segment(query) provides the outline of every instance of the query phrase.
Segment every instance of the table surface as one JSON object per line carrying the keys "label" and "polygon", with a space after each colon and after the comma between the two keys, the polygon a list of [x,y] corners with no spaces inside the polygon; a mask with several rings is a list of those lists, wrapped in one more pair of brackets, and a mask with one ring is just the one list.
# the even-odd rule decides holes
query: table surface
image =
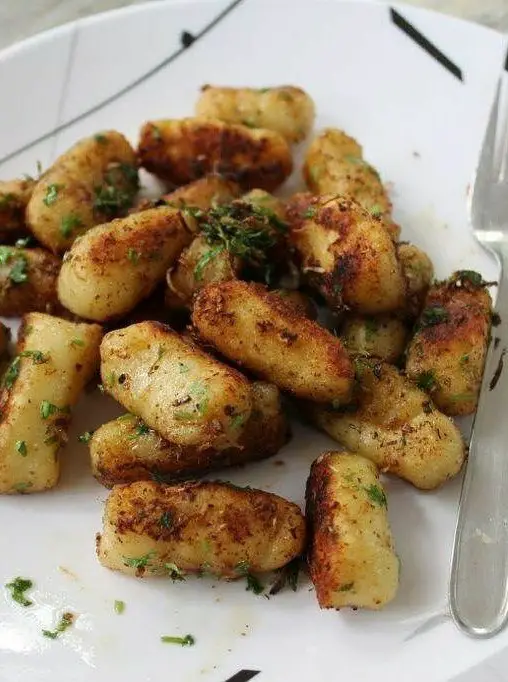
{"label": "table surface", "polygon": [[[0,49],[41,31],[66,22],[95,13],[145,2],[156,2],[160,0],[0,0]],[[405,0],[406,4],[428,8],[478,22],[504,32],[508,32],[508,0]],[[455,682],[508,682],[508,652],[504,651],[483,664],[456,678]]]}
{"label": "table surface", "polygon": [[[119,7],[137,4],[141,1],[156,2],[160,0],[0,0],[0,49],[31,35],[56,25],[61,24],[76,18]],[[406,0],[407,4],[422,6],[479,22],[502,31],[508,31],[508,0]]]}

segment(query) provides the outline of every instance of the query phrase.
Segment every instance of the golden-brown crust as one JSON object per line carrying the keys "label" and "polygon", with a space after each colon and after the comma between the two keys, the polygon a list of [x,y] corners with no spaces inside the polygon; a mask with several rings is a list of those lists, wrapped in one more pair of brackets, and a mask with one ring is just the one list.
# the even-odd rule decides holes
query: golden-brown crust
{"label": "golden-brown crust", "polygon": [[393,549],[393,542],[386,516],[386,501],[375,466],[364,458],[347,453],[334,451],[321,454],[312,465],[306,489],[306,515],[308,531],[308,543],[307,556],[310,575],[316,590],[316,596],[321,608],[361,607],[380,609],[395,596],[398,583],[398,561]]}
{"label": "golden-brown crust", "polygon": [[[12,247],[2,247],[2,265],[0,265],[0,315],[8,317],[15,317],[30,312],[57,312],[61,310],[56,291],[57,280],[61,265],[61,260],[42,248],[24,249]],[[26,274],[26,281],[17,281],[16,271],[21,268],[21,278]]]}
{"label": "golden-brown crust", "polygon": [[239,429],[238,441],[221,450],[214,447],[181,446],[163,439],[133,415],[126,415],[112,422],[106,423],[95,432],[90,442],[90,449],[93,473],[99,482],[108,487],[121,483],[127,483],[139,480],[152,480],[157,477],[164,477],[165,481],[194,477],[215,469],[237,465],[273,456],[288,441],[290,433],[288,424],[281,407],[279,391],[272,385],[253,382],[253,409],[244,429]]}
{"label": "golden-brown crust", "polygon": [[323,196],[310,199],[305,193],[294,197],[288,209],[290,223],[290,240],[299,255],[302,270],[310,283],[318,289],[332,307],[339,308],[343,306],[362,313],[372,314],[393,311],[404,308],[406,298],[406,284],[397,255],[395,245],[379,220],[374,218],[354,200],[343,196]]}
{"label": "golden-brown crust", "polygon": [[279,186],[292,171],[292,159],[288,145],[279,134],[266,130],[253,130],[241,125],[229,125],[217,120],[200,118],[188,118],[177,121],[158,121],[145,123],[141,130],[138,151],[138,157],[141,165],[166,181],[178,185],[189,183],[211,173],[219,173],[237,182],[245,189],[260,188],[270,191]]}
{"label": "golden-brown crust", "polygon": [[279,296],[274,296],[264,286],[240,281],[230,281],[225,283],[209,285],[199,292],[195,300],[192,319],[201,337],[212,345],[224,355],[254,372],[259,376],[300,397],[320,402],[347,401],[352,387],[353,372],[351,363],[339,340],[318,324],[302,316],[293,306],[289,305]]}
{"label": "golden-brown crust", "polygon": [[229,123],[242,124],[253,127],[275,130],[292,143],[300,142],[307,136],[312,126],[315,113],[313,101],[303,89],[291,85],[266,88],[236,88],[205,85],[201,89],[201,94],[196,106],[196,115],[219,119]]}
{"label": "golden-brown crust", "polygon": [[429,290],[423,311],[417,324],[417,330],[408,348],[406,370],[409,377],[423,388],[431,392],[432,397],[438,408],[448,415],[466,415],[474,412],[481,383],[491,323],[492,301],[488,290],[480,283],[481,277],[473,272],[473,281],[460,273],[472,271],[459,271],[446,281],[436,284]]}
{"label": "golden-brown crust", "polygon": [[[203,570],[222,577],[235,578],[245,575],[245,571],[267,571],[282,567],[302,552],[305,538],[305,522],[298,506],[270,493],[219,482],[191,482],[170,486],[149,482],[138,482],[125,486],[115,486],[106,503],[104,519],[104,531],[98,542],[99,559],[103,565],[131,574],[168,574],[167,563],[175,564],[182,572],[198,572]],[[129,566],[124,560],[130,549],[141,545],[149,552],[150,560],[141,566]]]}

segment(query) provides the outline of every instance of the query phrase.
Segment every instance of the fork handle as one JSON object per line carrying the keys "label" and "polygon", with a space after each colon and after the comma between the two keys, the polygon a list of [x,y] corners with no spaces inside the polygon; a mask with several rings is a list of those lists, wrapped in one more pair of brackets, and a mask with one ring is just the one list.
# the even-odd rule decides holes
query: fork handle
{"label": "fork handle", "polygon": [[487,354],[485,368],[471,440],[469,454],[460,500],[453,552],[450,585],[450,604],[452,615],[458,627],[468,634],[478,637],[489,637],[500,631],[508,620],[508,354],[505,359],[508,347],[508,251],[499,253],[500,271],[496,309],[501,319],[499,325],[492,328],[492,338]]}

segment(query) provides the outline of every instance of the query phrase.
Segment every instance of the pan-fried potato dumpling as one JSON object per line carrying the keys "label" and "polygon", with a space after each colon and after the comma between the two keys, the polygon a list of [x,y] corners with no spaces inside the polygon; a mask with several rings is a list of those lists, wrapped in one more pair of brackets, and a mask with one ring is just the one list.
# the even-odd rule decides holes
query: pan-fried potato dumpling
{"label": "pan-fried potato dumpling", "polygon": [[[163,439],[141,420],[133,415],[127,414],[103,425],[94,433],[89,443],[93,475],[107,488],[120,483],[128,483],[138,480],[150,480],[163,476],[165,480],[192,477],[207,471],[261,459],[274,455],[288,441],[289,427],[281,406],[280,393],[274,385],[255,381],[252,385],[252,412],[243,429],[238,428],[238,438],[222,450],[215,447],[180,446]],[[243,425],[241,418],[237,421],[239,427]]]}
{"label": "pan-fried potato dumpling", "polygon": [[[167,271],[167,280],[168,290],[165,303],[171,308],[190,308],[195,293],[210,283],[226,281],[237,278],[241,270],[241,260],[225,249],[219,251],[211,246],[203,235],[198,235],[187,248],[183,250],[175,266]],[[214,257],[209,257],[210,253]]]}
{"label": "pan-fried potato dumpling", "polygon": [[8,317],[15,317],[30,312],[55,312],[59,307],[57,292],[57,280],[61,265],[61,261],[55,256],[46,250],[38,248],[28,249],[6,246],[0,246],[0,315]]}
{"label": "pan-fried potato dumpling", "polygon": [[414,317],[419,315],[424,304],[427,293],[432,283],[434,276],[434,270],[432,262],[426,253],[414,245],[407,243],[402,243],[397,245],[397,254],[406,280],[407,294],[407,312]]}
{"label": "pan-fried potato dumpling", "polygon": [[102,329],[97,325],[74,323],[39,313],[30,313],[23,318],[17,349],[18,353],[4,376],[0,402],[2,418],[0,425],[0,493],[28,493],[41,491],[55,486],[59,476],[58,449],[65,444],[71,408],[77,401],[82,390],[97,370]]}
{"label": "pan-fried potato dumpling", "polygon": [[155,322],[143,322],[106,334],[101,345],[101,375],[105,390],[129,411],[137,415],[166,439],[178,445],[222,448],[237,440],[252,413],[252,391],[250,382],[240,373],[215,359],[168,327]]}
{"label": "pan-fried potato dumpling", "polygon": [[306,410],[316,425],[352,452],[370,459],[383,471],[399,476],[421,489],[432,489],[441,485],[460,471],[465,458],[465,448],[460,432],[453,421],[437,410],[424,392],[419,389],[394,367],[365,358],[356,358],[358,382],[352,403],[343,409],[310,405]]}
{"label": "pan-fried potato dumpling", "polygon": [[225,283],[208,285],[198,293],[194,303],[192,321],[202,339],[216,348],[222,355],[247,368],[262,378],[299,397],[318,402],[329,402],[334,398],[338,401],[347,402],[350,396],[353,380],[353,369],[348,356],[339,340],[324,328],[300,314],[279,296],[274,295],[263,286],[239,281],[230,281]]}
{"label": "pan-fried potato dumpling", "polygon": [[315,286],[325,298],[330,306],[335,309],[345,306],[358,313],[365,314],[379,314],[403,309],[406,302],[406,282],[398,259],[395,245],[383,226],[354,200],[335,196],[315,197],[309,202],[304,195],[303,199],[308,205],[302,216],[290,210],[290,240],[298,254],[303,272],[311,285]]}
{"label": "pan-fried potato dumpling", "polygon": [[248,573],[271,571],[283,567],[302,552],[305,539],[305,521],[298,506],[276,495],[256,489],[244,489],[220,482],[190,482],[172,486],[142,481],[114,488],[106,501],[103,519],[103,533],[97,537],[97,550],[99,561],[103,566],[140,577],[146,575],[165,575],[172,578],[179,574],[204,572],[228,579],[243,577]]}
{"label": "pan-fried potato dumpling", "polygon": [[105,321],[117,318],[129,312],[142,300],[151,294],[159,282],[163,281],[166,272],[192,238],[179,210],[168,207],[161,207],[140,212],[94,228],[77,240],[65,257],[58,281],[58,297],[64,306],[81,317],[97,321]]}
{"label": "pan-fried potato dumpling", "polygon": [[278,132],[290,143],[300,142],[308,135],[314,122],[315,108],[312,99],[303,89],[292,86],[285,86],[258,88],[245,88],[223,87],[204,85],[196,106],[196,115],[219,119],[228,123],[241,124],[255,128],[265,128]]}
{"label": "pan-fried potato dumpling", "polygon": [[375,465],[364,457],[344,452],[328,452],[323,454],[313,463],[307,484],[306,499],[306,514],[310,535],[307,553],[310,574],[320,607],[339,609],[344,607],[381,609],[395,597],[399,581],[399,561],[394,549],[394,544],[387,516],[387,502]]}
{"label": "pan-fried potato dumpling", "polygon": [[57,159],[38,181],[28,204],[26,213],[27,223],[39,242],[55,253],[64,253],[79,235],[83,234],[91,227],[125,214],[133,203],[139,184],[135,153],[125,137],[116,131],[110,130],[82,139]]}
{"label": "pan-fried potato dumpling", "polygon": [[430,393],[437,407],[447,415],[466,415],[475,412],[481,384],[491,325],[492,300],[480,273],[465,270],[454,273],[450,279],[436,284],[429,290],[424,307],[417,324],[417,329],[407,349],[406,370],[408,377],[424,390]]}
{"label": "pan-fried potato dumpling", "polygon": [[354,315],[346,316],[340,330],[340,337],[349,353],[353,355],[369,355],[390,363],[395,363],[403,356],[409,332],[406,324],[399,316],[390,314],[376,316],[364,316]]}
{"label": "pan-fried potato dumpling", "polygon": [[21,233],[25,231],[25,210],[34,188],[35,184],[34,180],[30,178],[5,181],[0,181],[0,242],[4,243],[9,242],[18,237]]}
{"label": "pan-fried potato dumpling", "polygon": [[312,192],[318,195],[337,194],[353,198],[374,217],[379,218],[394,240],[398,239],[400,229],[391,218],[392,203],[378,173],[369,163],[364,160],[362,148],[355,139],[338,129],[328,128],[318,135],[312,142],[307,151],[303,168],[303,174],[307,185]]}
{"label": "pan-fried potato dumpling", "polygon": [[237,182],[245,189],[259,188],[271,191],[277,188],[292,172],[292,156],[288,145],[284,138],[274,131],[262,129],[253,129],[240,125],[227,124],[218,120],[199,117],[176,120],[162,120],[145,123],[141,130],[138,151],[138,157],[141,165],[165,181],[177,185],[186,184],[213,172],[224,175]]}

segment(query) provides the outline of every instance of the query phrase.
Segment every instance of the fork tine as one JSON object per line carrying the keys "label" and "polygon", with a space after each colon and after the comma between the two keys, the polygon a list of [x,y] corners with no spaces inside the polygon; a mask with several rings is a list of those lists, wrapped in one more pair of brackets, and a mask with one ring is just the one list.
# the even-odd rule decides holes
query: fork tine
{"label": "fork tine", "polygon": [[495,155],[499,118],[502,83],[502,75],[498,81],[495,95],[489,116],[489,119],[480,154],[475,174],[473,189],[469,198],[469,211],[474,222],[474,213],[479,207],[478,197],[483,198],[489,195],[489,190],[494,180],[495,172]]}

